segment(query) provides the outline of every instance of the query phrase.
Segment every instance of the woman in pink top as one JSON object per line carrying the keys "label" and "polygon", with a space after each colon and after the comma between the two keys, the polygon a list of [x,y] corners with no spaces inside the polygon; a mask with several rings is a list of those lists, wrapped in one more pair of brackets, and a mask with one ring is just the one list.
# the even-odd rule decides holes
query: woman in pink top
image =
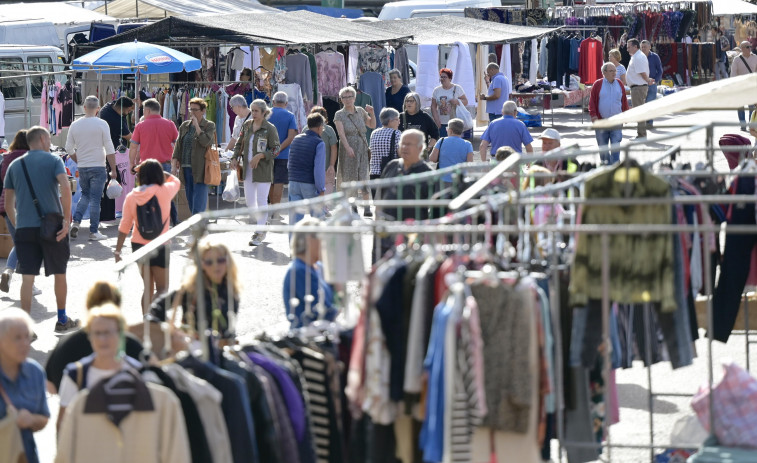
{"label": "woman in pink top", "polygon": [[[131,241],[133,253],[150,242],[141,235],[137,223],[137,206],[146,204],[153,196],[157,197],[160,207],[164,227],[161,235],[169,230],[171,201],[180,189],[180,180],[169,173],[163,171],[162,165],[158,161],[151,159],[143,162],[137,167],[137,179],[139,186],[134,189],[125,197],[115,252],[115,262],[121,261],[121,250],[128,233],[133,230]],[[159,248],[159,252],[150,258],[149,265],[140,265],[140,270],[144,283],[144,289],[142,301],[143,314],[147,312],[154,297],[163,293],[167,290],[170,251],[168,242]]]}

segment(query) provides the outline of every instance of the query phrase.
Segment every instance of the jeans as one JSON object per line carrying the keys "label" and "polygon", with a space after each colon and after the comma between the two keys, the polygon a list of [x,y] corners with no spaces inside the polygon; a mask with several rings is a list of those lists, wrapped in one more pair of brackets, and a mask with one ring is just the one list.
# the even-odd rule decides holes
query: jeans
{"label": "jeans", "polygon": [[81,187],[81,197],[77,205],[73,218],[74,222],[81,222],[82,218],[89,206],[90,233],[97,233],[100,220],[100,202],[107,179],[106,167],[83,167],[78,169],[79,175],[78,180]]}
{"label": "jeans", "polygon": [[191,168],[185,167],[184,169],[185,189],[188,205],[191,215],[204,212],[207,206],[208,192],[208,185],[203,183],[194,183],[194,181]]}
{"label": "jeans", "polygon": [[729,77],[727,70],[726,62],[724,61],[718,61],[716,64],[715,72],[716,80],[724,79]]}
{"label": "jeans", "polygon": [[[747,121],[746,122],[745,111],[742,109],[738,109],[737,112],[739,120],[742,125],[742,127],[744,127]],[[749,119],[751,120],[752,113],[754,112],[756,106],[754,105],[750,105],[749,108]]]}
{"label": "jeans", "polygon": [[488,113],[490,123],[502,117],[502,114],[490,113]]}
{"label": "jeans", "polygon": [[616,144],[622,142],[622,129],[618,128],[619,129],[603,130],[596,130],[595,135],[598,145],[601,151],[600,152],[601,163],[604,165],[614,164],[618,162],[620,158],[620,154],[619,151],[612,151],[610,154],[607,148],[612,144]]}
{"label": "jeans", "polygon": [[[291,202],[314,198],[318,197],[318,193],[314,184],[292,181],[289,182],[288,197],[288,201]],[[304,216],[300,210],[293,210],[290,213],[290,224],[295,224],[301,220]],[[318,216],[318,208],[314,208],[309,211],[312,216]]]}
{"label": "jeans", "polygon": [[[14,246],[11,250],[8,256],[6,264],[6,268],[15,270],[17,266],[17,262],[18,262],[16,250]],[[8,217],[5,215],[5,221],[10,235],[12,240],[15,240],[15,228]]]}
{"label": "jeans", "polygon": [[[170,220],[172,227],[179,223],[178,216],[178,212],[177,207],[174,201],[171,201],[170,212]],[[172,172],[172,167],[170,162],[166,163],[162,163],[162,165],[164,172]]]}
{"label": "jeans", "polygon": [[[650,102],[656,100],[657,96],[657,93],[658,85],[656,84],[648,86],[648,90],[645,102]],[[648,120],[647,124],[652,126],[653,120]]]}

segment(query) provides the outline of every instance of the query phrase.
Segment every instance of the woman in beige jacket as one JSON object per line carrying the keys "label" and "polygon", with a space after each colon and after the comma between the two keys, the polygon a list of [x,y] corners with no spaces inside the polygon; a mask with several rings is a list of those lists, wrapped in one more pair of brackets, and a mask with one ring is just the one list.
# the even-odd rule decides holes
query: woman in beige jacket
{"label": "woman in beige jacket", "polygon": [[207,104],[203,98],[192,98],[189,102],[190,119],[180,125],[178,138],[175,145],[172,160],[174,170],[183,174],[185,190],[189,209],[192,215],[204,212],[207,206],[208,186],[204,181],[205,165],[205,155],[207,148],[216,141],[216,127],[214,122],[205,119]]}
{"label": "woman in beige jacket", "polygon": [[[274,160],[278,154],[280,144],[277,130],[275,126],[266,120],[266,116],[271,112],[264,100],[255,99],[250,106],[251,118],[243,124],[238,141],[235,146],[232,168],[241,165],[240,180],[244,182],[245,195],[248,208],[258,208],[267,206],[268,194],[273,178],[273,170]],[[266,234],[255,232],[249,244],[253,246],[260,245]],[[267,218],[267,214],[259,214],[256,221],[258,225],[265,225]]]}

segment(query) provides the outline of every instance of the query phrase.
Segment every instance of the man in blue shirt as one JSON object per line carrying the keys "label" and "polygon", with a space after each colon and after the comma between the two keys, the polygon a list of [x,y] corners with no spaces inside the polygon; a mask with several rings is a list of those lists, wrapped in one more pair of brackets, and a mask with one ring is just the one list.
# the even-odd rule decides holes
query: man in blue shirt
{"label": "man in blue shirt", "polygon": [[[657,90],[658,86],[661,82],[663,76],[663,72],[660,57],[655,53],[651,51],[651,43],[647,40],[643,40],[641,43],[641,51],[647,56],[649,67],[649,75],[650,79],[654,79],[655,83],[648,86],[648,91],[645,103],[646,102],[654,101],[657,97]],[[653,123],[653,120],[647,120],[647,127],[652,127]]]}
{"label": "man in blue shirt", "polygon": [[[17,271],[23,277],[21,289],[21,306],[28,314],[31,310],[33,282],[44,261],[46,276],[54,275],[55,281],[54,286],[58,312],[58,320],[55,327],[55,332],[65,332],[79,327],[79,321],[66,316],[67,283],[66,278],[67,263],[70,255],[68,234],[71,220],[71,190],[65,168],[60,157],[50,153],[50,133],[44,127],[36,126],[27,131],[27,142],[30,148],[28,153],[12,162],[8,169],[4,182],[6,214],[16,229],[14,240],[18,260]],[[55,241],[40,240],[41,214],[62,213],[63,219]],[[35,205],[33,196],[36,196],[40,210]],[[24,170],[25,166],[28,173],[28,182]]]}
{"label": "man in blue shirt", "polygon": [[493,158],[499,148],[503,146],[509,146],[519,153],[522,153],[522,147],[525,146],[526,152],[533,153],[533,148],[531,144],[533,139],[524,123],[516,119],[517,109],[517,105],[512,101],[508,101],[503,104],[502,111],[503,117],[495,121],[489,125],[481,137],[480,150],[480,156],[482,161],[486,162],[489,158],[489,148],[491,145],[491,153]]}
{"label": "man in blue shirt", "polygon": [[488,89],[488,94],[481,94],[480,99],[486,101],[486,110],[489,116],[490,123],[501,117],[500,109],[509,98],[511,86],[510,80],[500,72],[499,67],[496,63],[489,63],[486,69],[487,76],[490,81]]}
{"label": "man in blue shirt", "polygon": [[274,176],[272,185],[269,191],[269,203],[272,205],[280,203],[283,192],[283,186],[288,183],[288,175],[287,168],[290,145],[298,133],[296,120],[294,115],[286,109],[288,104],[288,95],[284,92],[278,92],[273,95],[272,102],[273,106],[269,122],[275,126],[277,130],[280,142],[280,149],[279,153],[274,161]]}
{"label": "man in blue shirt", "polygon": [[[289,183],[288,200],[292,202],[316,197],[325,193],[325,178],[326,152],[325,143],[321,138],[325,125],[325,121],[322,115],[315,113],[307,117],[308,129],[305,133],[296,136],[291,146],[291,150],[288,162],[288,179]],[[290,218],[290,224],[295,224],[303,218],[303,214],[296,210],[292,210]]]}
{"label": "man in blue shirt", "polygon": [[[286,314],[290,323],[290,329],[302,328],[317,320],[334,321],[337,315],[337,311],[333,303],[333,288],[323,279],[320,263],[320,241],[316,233],[300,231],[297,228],[319,226],[320,220],[313,218],[307,218],[297,223],[291,238],[291,249],[293,260],[288,268],[284,279],[282,292]],[[322,301],[322,311],[319,311],[319,305]],[[294,298],[296,304],[292,304]]]}

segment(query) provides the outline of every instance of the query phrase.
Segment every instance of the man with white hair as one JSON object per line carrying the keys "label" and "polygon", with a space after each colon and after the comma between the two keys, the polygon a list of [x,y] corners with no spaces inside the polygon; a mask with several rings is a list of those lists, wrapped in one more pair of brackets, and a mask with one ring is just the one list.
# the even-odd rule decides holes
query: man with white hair
{"label": "man with white hair", "polygon": [[100,201],[108,176],[106,172],[106,159],[110,167],[110,177],[115,179],[117,174],[115,158],[115,149],[112,142],[108,123],[98,117],[100,106],[98,97],[91,95],[86,97],[83,105],[85,116],[72,123],[69,130],[66,143],[66,151],[77,164],[78,170],[78,180],[81,187],[81,197],[76,208],[70,233],[72,240],[77,237],[81,221],[88,208],[89,212],[90,229],[89,240],[103,240],[108,237],[99,232],[100,212]]}
{"label": "man with white hair", "polygon": [[294,114],[287,110],[288,100],[288,95],[284,92],[277,92],[273,95],[272,102],[272,111],[268,121],[275,126],[277,130],[280,142],[280,150],[274,161],[273,181],[269,193],[269,203],[272,205],[280,203],[283,192],[283,186],[288,183],[288,168],[289,148],[296,135],[298,134],[297,125]]}
{"label": "man with white hair", "polygon": [[[422,160],[421,155],[425,148],[425,136],[420,130],[410,129],[402,133],[400,141],[399,158],[389,162],[382,173],[381,178],[390,178],[427,172],[432,170],[430,166]],[[407,199],[405,200],[429,199],[431,192],[428,182],[408,182],[402,187],[401,196],[396,187],[382,189],[382,199],[386,200]],[[423,220],[428,218],[428,209],[410,206],[401,208],[387,208],[382,211],[389,218],[401,221],[409,219]]]}
{"label": "man with white hair", "polygon": [[241,95],[235,95],[230,98],[229,104],[232,110],[236,115],[232,132],[232,135],[226,149],[230,151],[233,151],[240,134],[242,126],[251,116],[251,112],[247,104],[245,97]]}
{"label": "man with white hair", "polygon": [[533,153],[533,149],[532,145],[533,139],[524,123],[516,118],[517,110],[517,105],[512,101],[506,101],[502,108],[503,117],[492,122],[484,132],[481,138],[480,149],[480,156],[482,161],[486,162],[489,158],[489,148],[491,145],[491,156],[494,157],[498,149],[503,146],[508,146],[514,149],[516,152],[521,153],[524,146],[527,153]]}

